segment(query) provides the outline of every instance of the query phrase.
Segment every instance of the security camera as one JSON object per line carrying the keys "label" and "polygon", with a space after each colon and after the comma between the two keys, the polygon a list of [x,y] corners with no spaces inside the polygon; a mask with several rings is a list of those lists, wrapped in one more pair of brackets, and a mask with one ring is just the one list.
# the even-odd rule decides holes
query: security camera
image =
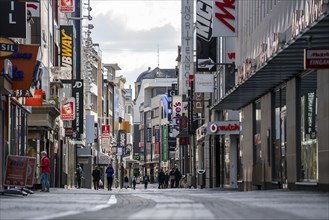
{"label": "security camera", "polygon": [[92,20],[92,16],[90,15],[88,15],[88,20],[92,21],[90,20]]}

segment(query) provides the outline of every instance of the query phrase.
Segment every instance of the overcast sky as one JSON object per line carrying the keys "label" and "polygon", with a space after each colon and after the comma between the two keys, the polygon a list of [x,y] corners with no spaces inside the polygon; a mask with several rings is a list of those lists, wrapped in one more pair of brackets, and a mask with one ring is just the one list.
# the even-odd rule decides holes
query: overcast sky
{"label": "overcast sky", "polygon": [[[91,0],[91,5],[92,9],[91,14],[93,18],[91,22],[94,26],[92,34],[93,43],[99,43],[102,53],[103,63],[117,63],[122,70],[117,72],[117,75],[122,75],[127,78],[126,88],[130,83],[134,88],[134,83],[141,72],[145,71],[150,66],[152,70],[158,66],[158,60],[160,68],[176,68],[177,48],[180,44],[181,14],[181,0]],[[158,47],[159,49],[159,60],[158,57]]]}

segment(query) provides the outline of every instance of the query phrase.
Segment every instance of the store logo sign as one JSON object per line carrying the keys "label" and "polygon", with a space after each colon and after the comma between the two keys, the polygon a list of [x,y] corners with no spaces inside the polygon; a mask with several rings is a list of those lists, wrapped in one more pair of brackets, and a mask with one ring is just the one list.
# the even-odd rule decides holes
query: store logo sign
{"label": "store logo sign", "polygon": [[209,122],[207,126],[207,135],[224,135],[239,134],[241,129],[241,126],[239,121],[218,121],[216,122]]}

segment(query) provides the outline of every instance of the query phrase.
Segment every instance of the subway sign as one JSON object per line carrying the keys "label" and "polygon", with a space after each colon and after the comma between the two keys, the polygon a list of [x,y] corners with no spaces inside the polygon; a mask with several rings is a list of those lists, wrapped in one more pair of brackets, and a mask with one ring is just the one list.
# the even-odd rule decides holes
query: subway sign
{"label": "subway sign", "polygon": [[227,135],[236,134],[240,134],[241,126],[239,121],[217,121],[215,122],[208,122],[207,126],[207,130],[206,134],[209,135]]}
{"label": "subway sign", "polygon": [[63,80],[71,80],[73,77],[73,51],[73,26],[71,25],[61,25],[60,28],[60,66],[63,67],[67,68],[70,70],[69,72]]}

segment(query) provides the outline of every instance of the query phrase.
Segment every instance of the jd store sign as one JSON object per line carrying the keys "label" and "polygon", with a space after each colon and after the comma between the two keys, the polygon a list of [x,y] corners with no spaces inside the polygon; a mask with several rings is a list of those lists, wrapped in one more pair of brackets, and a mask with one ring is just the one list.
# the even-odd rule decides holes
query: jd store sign
{"label": "jd store sign", "polygon": [[217,121],[215,122],[208,122],[207,127],[207,135],[227,135],[236,134],[240,134],[241,126],[239,121]]}

